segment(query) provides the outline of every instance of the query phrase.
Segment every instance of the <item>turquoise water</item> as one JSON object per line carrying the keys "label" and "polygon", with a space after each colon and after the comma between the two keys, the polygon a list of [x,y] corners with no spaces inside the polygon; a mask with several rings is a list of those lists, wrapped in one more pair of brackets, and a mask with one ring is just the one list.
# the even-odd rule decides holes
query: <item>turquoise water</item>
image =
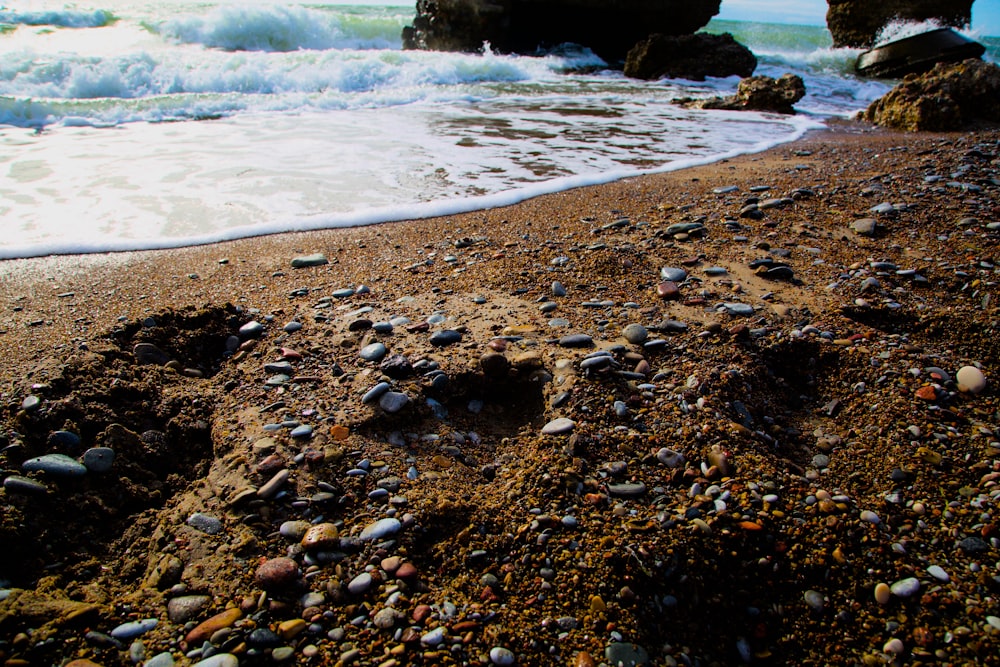
{"label": "turquoise water", "polygon": [[852,115],[889,89],[889,83],[857,79],[852,70],[857,51],[832,48],[824,28],[713,20],[708,30],[731,32],[760,56],[759,74],[800,73],[809,91],[796,116],[686,110],[671,103],[674,98],[731,94],[739,80],[641,82],[624,78],[584,47],[568,45],[538,56],[440,53],[401,51],[401,29],[413,20],[413,7],[322,5],[259,0],[234,4],[212,2],[107,0],[88,6],[34,0],[0,9],[0,174],[0,210],[7,233],[0,238],[0,257],[176,246],[291,230],[376,223],[506,204],[546,192],[711,161],[790,141],[829,118]]}

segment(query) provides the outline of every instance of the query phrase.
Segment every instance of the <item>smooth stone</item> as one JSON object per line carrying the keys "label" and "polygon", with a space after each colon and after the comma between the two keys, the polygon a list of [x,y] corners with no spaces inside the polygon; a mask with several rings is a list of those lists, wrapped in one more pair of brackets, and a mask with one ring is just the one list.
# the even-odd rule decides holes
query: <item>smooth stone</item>
{"label": "smooth stone", "polygon": [[593,341],[592,337],[586,334],[570,334],[560,338],[558,342],[559,346],[572,348],[583,347],[588,347],[593,345]]}
{"label": "smooth stone", "polygon": [[271,657],[272,661],[279,663],[290,660],[294,656],[295,648],[288,646],[281,646],[272,650]]}
{"label": "smooth stone", "polygon": [[965,388],[973,394],[978,394],[987,386],[987,379],[981,370],[973,366],[964,366],[957,371],[956,375],[956,379],[959,385]]}
{"label": "smooth stone", "polygon": [[268,499],[276,495],[280,489],[288,479],[291,472],[287,469],[282,469],[275,474],[271,479],[257,490],[257,496],[263,499]]}
{"label": "smooth stone", "polygon": [[184,639],[190,645],[197,645],[207,640],[216,632],[221,629],[230,627],[236,623],[242,617],[242,613],[239,608],[233,607],[219,613],[200,623],[187,634]]}
{"label": "smooth stone", "polygon": [[633,497],[638,497],[642,495],[646,492],[646,485],[641,482],[634,483],[608,484],[608,493],[613,496],[630,498]]}
{"label": "smooth stone", "polygon": [[731,185],[729,186],[722,186],[714,188],[712,192],[715,194],[726,194],[739,191],[739,187],[735,185]]}
{"label": "smooth stone", "polygon": [[462,333],[456,330],[447,329],[436,332],[430,336],[429,340],[430,344],[436,347],[443,347],[457,343],[462,340]]}
{"label": "smooth stone", "polygon": [[803,595],[804,600],[811,609],[816,612],[821,612],[825,605],[825,599],[823,594],[817,591],[809,589],[805,591]]}
{"label": "smooth stone", "polygon": [[864,219],[855,220],[851,226],[855,233],[864,236],[870,236],[875,233],[877,226],[877,221],[872,218],[862,218]]}
{"label": "smooth stone", "polygon": [[284,374],[289,376],[294,374],[294,368],[288,361],[281,361],[266,364],[264,367],[265,372],[275,374]]}
{"label": "smooth stone", "polygon": [[888,584],[880,582],[874,587],[874,597],[877,603],[881,605],[887,604],[891,598],[891,590]]}
{"label": "smooth stone", "polygon": [[287,587],[295,583],[299,577],[299,567],[296,561],[287,557],[278,557],[266,561],[257,568],[255,578],[257,584],[266,589],[273,590]]}
{"label": "smooth stone", "polygon": [[910,577],[898,581],[892,584],[890,587],[891,592],[898,597],[903,598],[908,598],[915,594],[920,588],[920,583],[918,579],[914,577]]}
{"label": "smooth stone", "polygon": [[729,315],[736,316],[749,316],[754,314],[754,309],[751,305],[737,302],[727,302],[720,305]]}
{"label": "smooth stone", "polygon": [[82,457],[82,461],[87,470],[93,473],[103,473],[111,470],[115,457],[115,452],[111,448],[105,447],[94,447],[85,451]]}
{"label": "smooth stone", "polygon": [[239,667],[239,660],[235,655],[227,653],[220,653],[199,661],[193,664],[191,667]]}
{"label": "smooth stone", "polygon": [[300,543],[303,548],[309,550],[327,550],[340,547],[339,530],[335,524],[325,522],[317,524],[311,526],[302,537]]}
{"label": "smooth stone", "polygon": [[932,565],[927,568],[927,572],[933,577],[938,580],[946,583],[950,581],[950,577],[946,571],[941,567],[937,565]]}
{"label": "smooth stone", "polygon": [[303,323],[296,321],[290,321],[283,326],[283,331],[287,333],[293,333],[298,331],[303,328]]}
{"label": "smooth stone", "polygon": [[685,458],[683,454],[669,448],[663,447],[656,452],[656,457],[659,462],[671,468],[680,468],[685,462]]}
{"label": "smooth stone", "polygon": [[88,473],[86,466],[71,457],[64,454],[47,454],[24,461],[21,469],[27,472],[43,472],[54,477],[65,478],[76,478],[84,476]]}
{"label": "smooth stone", "polygon": [[493,647],[489,652],[489,660],[495,665],[507,666],[515,664],[515,656],[512,651],[504,647]]}
{"label": "smooth stone", "polygon": [[635,644],[623,642],[615,642],[608,645],[605,650],[605,659],[612,665],[616,667],[638,667],[650,664],[649,656],[646,650],[642,647]]}
{"label": "smooth stone", "polygon": [[881,523],[881,520],[877,513],[869,510],[863,510],[860,514],[861,520],[872,524],[877,525]]}
{"label": "smooth stone", "polygon": [[171,356],[151,343],[137,343],[133,349],[133,355],[139,365],[156,365],[161,366],[171,361]]}
{"label": "smooth stone", "polygon": [[883,644],[883,652],[888,654],[901,655],[905,650],[903,642],[897,638],[892,638]]}
{"label": "smooth stone", "polygon": [[553,420],[548,423],[541,429],[541,433],[545,435],[560,435],[572,431],[576,424],[576,422],[567,418],[561,417]]}
{"label": "smooth stone", "polygon": [[645,341],[648,336],[648,331],[643,325],[636,323],[630,323],[624,327],[622,333],[624,338],[629,342],[635,344],[639,344]]}
{"label": "smooth stone", "polygon": [[371,588],[373,581],[372,577],[368,572],[363,572],[355,577],[347,584],[347,588],[350,593],[354,595],[360,595],[366,592]]}
{"label": "smooth stone", "polygon": [[385,607],[377,612],[372,619],[375,626],[380,629],[387,630],[393,628],[403,617],[402,613],[390,607]]}
{"label": "smooth stone", "polygon": [[401,520],[390,517],[381,519],[365,527],[360,534],[358,540],[367,541],[380,540],[384,538],[398,533],[402,526]]}
{"label": "smooth stone", "polygon": [[352,296],[357,292],[352,288],[342,288],[332,292],[331,297],[338,299],[343,299],[348,298]]}
{"label": "smooth stone", "polygon": [[279,534],[284,538],[291,541],[300,542],[312,526],[307,520],[290,520],[282,523],[279,527]]}
{"label": "smooth stone", "polygon": [[197,617],[202,611],[208,607],[212,600],[211,596],[203,595],[188,595],[169,599],[167,606],[167,612],[168,618],[172,623],[183,624]]}
{"label": "smooth stone", "polygon": [[110,636],[116,639],[126,641],[137,637],[155,628],[158,624],[158,619],[154,618],[145,619],[127,622],[120,625],[111,630]]}
{"label": "smooth stone", "polygon": [[156,655],[142,663],[143,667],[174,667],[175,663],[172,654],[168,652],[163,652]]}
{"label": "smooth stone", "polygon": [[12,475],[5,478],[3,483],[3,487],[7,492],[24,495],[40,495],[46,493],[48,488],[45,484],[26,477],[16,475]]}
{"label": "smooth stone", "polygon": [[223,524],[221,520],[215,517],[198,512],[195,512],[187,519],[186,524],[201,532],[212,535],[216,535],[223,532]]}
{"label": "smooth stone", "polygon": [[310,438],[313,434],[313,427],[306,424],[305,424],[294,427],[290,433],[290,437],[294,439],[301,439]]}
{"label": "smooth stone", "polygon": [[379,399],[379,405],[381,409],[387,413],[392,414],[396,413],[406,407],[410,403],[410,399],[405,393],[392,391],[387,391]]}
{"label": "smooth stone", "polygon": [[432,647],[436,647],[444,641],[445,634],[445,630],[444,626],[440,626],[422,635],[419,641],[424,645]]}
{"label": "smooth stone", "polygon": [[41,399],[37,396],[33,395],[29,395],[24,398],[20,408],[26,412],[31,412],[37,410],[41,405]]}
{"label": "smooth stone", "polygon": [[263,324],[253,320],[241,326],[238,331],[239,335],[243,338],[255,338],[259,336],[263,333],[264,329]]}
{"label": "smooth stone", "polygon": [[656,292],[658,297],[665,300],[676,300],[680,298],[680,290],[677,284],[672,281],[662,281],[657,285]]}
{"label": "smooth stone", "polygon": [[384,394],[390,390],[391,386],[388,382],[380,382],[367,391],[362,397],[362,404],[372,404],[378,401]]}
{"label": "smooth stone", "polygon": [[81,438],[77,434],[70,431],[61,430],[51,432],[47,439],[47,445],[53,449],[61,449],[75,451],[80,447],[82,443]]}
{"label": "smooth stone", "polygon": [[688,275],[685,269],[674,267],[662,267],[660,271],[660,277],[662,280],[676,283],[680,283],[684,281]]}
{"label": "smooth stone", "polygon": [[324,265],[328,264],[328,260],[324,254],[320,253],[315,253],[313,254],[296,257],[291,260],[291,268],[304,268]]}
{"label": "smooth stone", "polygon": [[552,295],[557,297],[561,297],[566,296],[567,292],[566,289],[561,282],[557,281],[553,281],[551,287]]}
{"label": "smooth stone", "polygon": [[380,360],[387,354],[387,349],[385,345],[379,342],[374,342],[362,348],[359,353],[359,356],[362,360],[375,362]]}

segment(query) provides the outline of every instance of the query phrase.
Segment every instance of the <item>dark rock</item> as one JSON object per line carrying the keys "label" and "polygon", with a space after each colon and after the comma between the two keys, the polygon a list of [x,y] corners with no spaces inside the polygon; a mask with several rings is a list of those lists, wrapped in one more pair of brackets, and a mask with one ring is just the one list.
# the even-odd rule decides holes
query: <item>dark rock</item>
{"label": "dark rock", "polygon": [[[682,101],[686,106],[709,109],[764,111],[788,114],[795,114],[793,105],[805,95],[805,88],[802,78],[796,75],[786,74],[777,79],[766,76],[746,77],[739,83],[737,93],[730,97],[691,101]],[[745,213],[741,210],[741,217],[752,217],[758,208],[767,208],[762,205],[751,205],[751,209]]]}
{"label": "dark rock", "polygon": [[627,54],[624,71],[626,76],[648,80],[664,78],[679,78],[702,81],[708,76],[721,77],[736,75],[748,78],[757,66],[757,59],[749,49],[739,43],[728,33],[717,35],[704,33],[689,35],[676,35],[654,34],[636,44]]}
{"label": "dark rock", "polygon": [[921,75],[910,75],[888,93],[871,104],[864,113],[865,119],[878,125],[899,130],[914,131],[956,131],[977,123],[985,122],[1000,123],[1000,66],[971,58],[961,63],[936,65],[931,71]]}
{"label": "dark rock", "polygon": [[630,48],[651,33],[672,35],[691,34],[703,27],[719,12],[720,0],[618,0],[614,2],[603,0],[417,0],[414,24],[403,29],[403,48],[452,51],[479,52],[487,41],[495,51],[534,54],[540,48],[552,47],[569,42],[588,47],[609,63],[621,62]]}
{"label": "dark rock", "polygon": [[456,330],[447,329],[436,332],[431,335],[429,340],[430,344],[436,347],[445,347],[461,341],[462,339],[462,333]]}
{"label": "dark rock", "polygon": [[884,0],[880,2],[871,2],[867,0],[828,0],[827,25],[833,37],[834,47],[868,47],[873,45],[881,29],[889,22],[895,20],[919,22],[934,18],[941,26],[962,27],[970,23],[973,0]]}
{"label": "dark rock", "polygon": [[407,357],[401,354],[393,354],[384,360],[380,365],[380,371],[392,379],[403,379],[409,377],[413,372],[413,368],[411,363]]}

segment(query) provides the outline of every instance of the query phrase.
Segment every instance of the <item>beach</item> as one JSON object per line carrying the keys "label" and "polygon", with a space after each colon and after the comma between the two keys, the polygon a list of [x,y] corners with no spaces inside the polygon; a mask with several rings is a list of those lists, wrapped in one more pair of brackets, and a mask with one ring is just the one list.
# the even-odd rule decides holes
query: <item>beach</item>
{"label": "beach", "polygon": [[798,141],[708,165],[539,196],[511,206],[424,220],[261,237],[173,250],[10,260],[0,263],[0,461],[5,483],[0,499],[0,657],[5,665],[481,664],[773,664],[777,665],[986,664],[1000,652],[1000,416],[997,288],[1000,229],[1000,131],[901,135],[851,121],[832,121]]}

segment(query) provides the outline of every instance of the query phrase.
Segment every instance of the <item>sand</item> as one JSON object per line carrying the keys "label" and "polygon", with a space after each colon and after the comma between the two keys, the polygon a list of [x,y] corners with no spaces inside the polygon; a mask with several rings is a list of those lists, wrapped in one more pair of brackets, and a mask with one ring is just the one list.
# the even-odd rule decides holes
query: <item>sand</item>
{"label": "sand", "polygon": [[[844,122],[792,144],[713,165],[544,196],[510,207],[406,223],[268,237],[179,250],[0,262],[1,438],[0,656],[6,665],[159,662],[237,664],[632,664],[984,664],[998,654],[1000,407],[998,396],[997,242],[1000,237],[1000,132],[901,135]],[[103,447],[114,453],[112,469],[71,478],[33,470],[29,459],[57,451],[93,463]],[[382,381],[405,407],[361,399]],[[362,360],[360,350],[380,341],[392,364]],[[292,268],[292,259],[318,252],[329,260],[322,266]],[[163,351],[164,360],[145,365],[138,343]],[[664,286],[662,267],[683,268],[687,278]],[[381,519],[390,532],[373,539],[364,531]],[[400,315],[390,334],[371,328]],[[456,331],[454,344],[431,337],[443,330]],[[253,320],[263,332],[239,334]]]}

